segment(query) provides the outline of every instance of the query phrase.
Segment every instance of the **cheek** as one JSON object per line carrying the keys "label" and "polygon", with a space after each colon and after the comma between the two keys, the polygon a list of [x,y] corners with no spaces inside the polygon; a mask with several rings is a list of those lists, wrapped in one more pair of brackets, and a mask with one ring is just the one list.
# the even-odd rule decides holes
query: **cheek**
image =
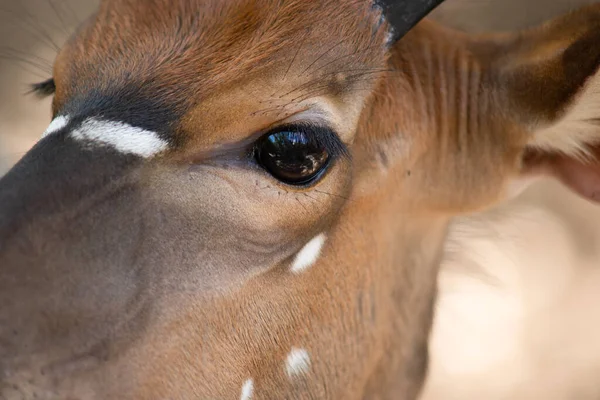
{"label": "cheek", "polygon": [[200,167],[204,185],[211,188],[211,192],[204,199],[204,213],[210,215],[211,219],[218,220],[223,227],[228,227],[237,232],[247,232],[255,240],[263,239],[268,243],[279,245],[285,242],[302,242],[308,236],[312,237],[335,218],[346,199],[351,179],[349,172],[349,167],[346,163],[338,161],[326,173],[321,180],[312,187],[301,189],[281,184],[264,172],[238,169],[222,169],[211,167]]}
{"label": "cheek", "polygon": [[[152,181],[148,185],[148,203],[147,220],[152,220],[156,230],[161,230],[160,248],[167,249],[154,256],[154,264],[173,264],[164,278],[170,288],[192,288],[205,290],[235,286],[278,265],[300,250],[310,239],[327,230],[337,217],[346,199],[351,180],[348,166],[339,162],[334,164],[318,184],[303,191],[296,191],[280,185],[260,171],[254,171],[231,168],[226,169],[209,166],[195,166],[190,170],[167,171],[163,174],[152,173]],[[172,260],[175,255],[177,261],[174,266]]]}

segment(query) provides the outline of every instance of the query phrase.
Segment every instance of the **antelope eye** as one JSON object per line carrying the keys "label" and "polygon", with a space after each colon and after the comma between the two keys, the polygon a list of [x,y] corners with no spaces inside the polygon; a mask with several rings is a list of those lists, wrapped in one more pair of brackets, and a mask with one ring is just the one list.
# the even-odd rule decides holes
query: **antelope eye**
{"label": "antelope eye", "polygon": [[257,142],[255,155],[258,163],[274,177],[283,183],[294,185],[308,184],[318,178],[328,165],[331,156],[324,145],[319,143],[312,132],[306,132],[301,129],[286,129],[265,135]]}

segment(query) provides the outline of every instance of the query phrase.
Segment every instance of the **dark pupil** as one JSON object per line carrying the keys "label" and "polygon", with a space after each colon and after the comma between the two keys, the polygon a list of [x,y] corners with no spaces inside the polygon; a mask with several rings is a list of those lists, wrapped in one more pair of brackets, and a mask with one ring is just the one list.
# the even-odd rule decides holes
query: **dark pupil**
{"label": "dark pupil", "polygon": [[284,182],[292,184],[300,184],[307,183],[318,175],[324,168],[328,160],[329,156],[325,149],[317,144],[306,133],[290,131],[282,131],[270,135],[261,142],[258,147],[258,161],[265,168],[276,178]]}

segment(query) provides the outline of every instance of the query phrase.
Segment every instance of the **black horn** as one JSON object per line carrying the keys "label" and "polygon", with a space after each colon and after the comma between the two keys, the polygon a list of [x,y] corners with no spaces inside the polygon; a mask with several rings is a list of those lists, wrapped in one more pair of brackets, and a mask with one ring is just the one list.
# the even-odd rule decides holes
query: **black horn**
{"label": "black horn", "polygon": [[445,0],[376,0],[375,4],[382,8],[384,14],[387,20],[393,29],[393,41],[400,39],[422,19],[430,13],[435,8]]}

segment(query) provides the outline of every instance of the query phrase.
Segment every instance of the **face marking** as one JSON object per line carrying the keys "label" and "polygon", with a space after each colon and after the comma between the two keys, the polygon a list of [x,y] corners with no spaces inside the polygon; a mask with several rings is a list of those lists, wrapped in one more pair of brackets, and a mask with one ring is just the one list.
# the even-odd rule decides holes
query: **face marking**
{"label": "face marking", "polygon": [[310,358],[308,352],[304,349],[292,348],[286,359],[286,371],[289,377],[292,378],[297,375],[307,373],[310,367]]}
{"label": "face marking", "polygon": [[147,158],[165,150],[168,146],[168,143],[162,139],[154,132],[135,127],[122,122],[108,121],[103,121],[91,118],[83,122],[81,126],[74,130],[71,135],[75,140],[89,141],[110,146],[120,152],[128,154],[133,154]]}
{"label": "face marking", "polygon": [[249,379],[247,380],[246,380],[242,388],[241,397],[240,395],[240,400],[249,400],[252,398],[254,386],[253,381],[253,379]]}
{"label": "face marking", "polygon": [[319,256],[326,239],[326,236],[323,232],[309,241],[297,254],[291,267],[291,271],[294,273],[300,273],[302,272],[314,264],[317,260]]}
{"label": "face marking", "polygon": [[59,116],[54,119],[50,124],[46,130],[42,135],[42,139],[43,138],[62,129],[67,126],[70,120],[70,116],[64,115],[66,116]]}
{"label": "face marking", "polygon": [[389,48],[390,47],[393,45],[396,35],[396,34],[393,29],[394,28],[390,28],[386,34],[385,41],[385,46]]}

